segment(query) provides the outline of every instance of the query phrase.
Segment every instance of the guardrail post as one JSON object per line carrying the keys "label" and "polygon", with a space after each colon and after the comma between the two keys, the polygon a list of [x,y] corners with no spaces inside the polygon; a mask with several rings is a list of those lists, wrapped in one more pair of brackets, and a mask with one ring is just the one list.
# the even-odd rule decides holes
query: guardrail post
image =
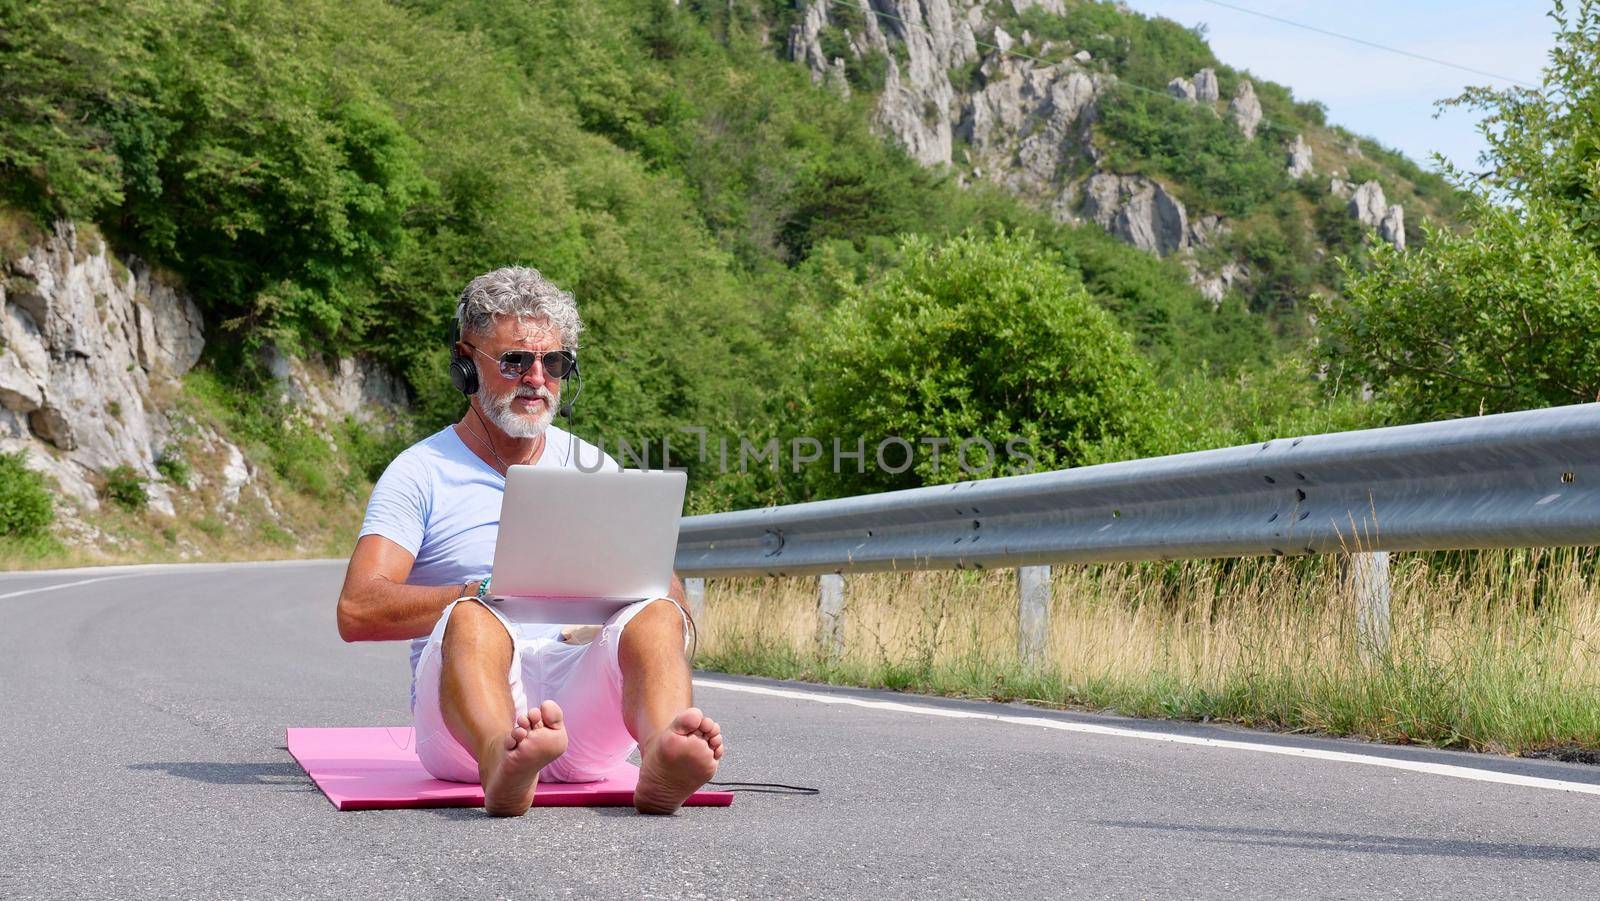
{"label": "guardrail post", "polygon": [[692,620],[697,624],[703,620],[705,605],[705,579],[697,577],[683,578],[684,593]]}
{"label": "guardrail post", "polygon": [[1019,619],[1018,642],[1020,659],[1025,666],[1036,666],[1044,660],[1048,644],[1050,625],[1050,611],[1052,596],[1051,567],[1047,565],[1018,567],[1017,572],[1019,595]]}
{"label": "guardrail post", "polygon": [[818,604],[819,626],[818,638],[821,649],[830,655],[842,652],[844,647],[843,628],[845,596],[843,575],[837,574],[822,574],[819,579],[819,600]]}
{"label": "guardrail post", "polygon": [[1390,636],[1390,601],[1389,556],[1387,551],[1353,553],[1350,558],[1350,574],[1355,600],[1358,648],[1364,660],[1371,661],[1387,649]]}

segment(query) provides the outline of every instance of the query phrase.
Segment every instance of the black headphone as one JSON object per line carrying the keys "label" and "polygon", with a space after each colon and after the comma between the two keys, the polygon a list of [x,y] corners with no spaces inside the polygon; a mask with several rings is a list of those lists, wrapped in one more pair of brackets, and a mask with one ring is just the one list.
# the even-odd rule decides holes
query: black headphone
{"label": "black headphone", "polygon": [[[462,320],[465,310],[465,302],[457,305],[455,320],[454,339],[451,346],[451,359],[448,370],[451,383],[456,389],[469,398],[477,393],[480,386],[476,362],[457,348],[462,342]],[[562,381],[574,380],[575,384],[572,398],[558,406],[558,414],[570,421],[574,403],[581,394],[582,381],[576,351],[573,351],[573,366]]]}

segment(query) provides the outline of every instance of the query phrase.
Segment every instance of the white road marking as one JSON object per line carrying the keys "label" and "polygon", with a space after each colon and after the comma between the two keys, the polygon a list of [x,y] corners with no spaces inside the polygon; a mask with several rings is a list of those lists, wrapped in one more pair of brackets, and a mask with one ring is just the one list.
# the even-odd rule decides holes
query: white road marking
{"label": "white road marking", "polygon": [[1312,748],[1286,746],[1154,732],[1039,717],[1009,715],[902,703],[697,678],[693,683],[698,687],[791,699],[945,718],[985,720],[1071,732],[1261,753],[1381,767],[1426,774],[1524,787],[1596,795],[1600,795],[1600,785],[1492,771],[1467,767]]}
{"label": "white road marking", "polygon": [[52,591],[125,577],[119,574],[113,576],[105,576],[72,582],[31,588],[12,592],[0,595],[0,599],[4,599],[42,592]]}
{"label": "white road marking", "polygon": [[158,573],[190,573],[220,571],[245,568],[261,568],[348,565],[348,558],[291,558],[275,560],[218,562],[123,564],[88,566],[47,570],[22,570],[0,573],[4,576],[64,576],[94,574],[111,575]]}

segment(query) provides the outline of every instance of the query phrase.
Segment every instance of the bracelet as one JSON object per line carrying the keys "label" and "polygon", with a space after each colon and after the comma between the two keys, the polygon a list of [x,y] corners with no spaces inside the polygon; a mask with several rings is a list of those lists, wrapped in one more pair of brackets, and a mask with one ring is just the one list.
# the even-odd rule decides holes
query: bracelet
{"label": "bracelet", "polygon": [[491,579],[490,577],[484,577],[479,584],[476,593],[476,597],[480,599],[484,598],[487,594]]}

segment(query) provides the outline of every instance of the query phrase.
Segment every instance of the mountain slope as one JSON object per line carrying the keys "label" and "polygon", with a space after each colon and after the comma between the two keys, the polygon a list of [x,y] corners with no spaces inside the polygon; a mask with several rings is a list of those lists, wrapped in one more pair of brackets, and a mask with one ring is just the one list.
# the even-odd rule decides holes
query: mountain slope
{"label": "mountain slope", "polygon": [[[1329,271],[1328,252],[1361,243],[1357,221],[1308,178],[1288,190],[1271,129],[1288,97],[1258,86],[1264,116],[1248,141],[1223,106],[1189,106],[1126,86],[1215,63],[1193,34],[1095,5],[1081,22],[1069,8],[960,5],[971,47],[866,28],[883,13],[935,21],[951,5],[878,2],[854,21],[814,3],[607,0],[505,4],[486,0],[143,0],[136,4],[42,1],[1,7],[0,126],[0,311],[7,329],[0,355],[0,452],[23,451],[70,496],[61,508],[87,509],[141,479],[158,519],[177,484],[161,424],[183,396],[202,405],[218,441],[189,449],[214,458],[217,485],[239,472],[272,473],[264,509],[357,508],[385,447],[461,415],[462,401],[443,379],[452,296],[470,276],[505,263],[535,264],[578,295],[589,327],[577,431],[594,440],[648,442],[657,466],[667,438],[694,475],[694,510],[803,499],[827,488],[782,473],[760,479],[683,455],[686,427],[726,436],[808,433],[814,384],[835,371],[812,339],[844,298],[881,282],[920,250],[965,233],[1031,233],[1043,260],[1115,317],[1160,393],[1151,403],[1179,411],[1157,451],[1247,440],[1292,408],[1321,410],[1311,370],[1294,357],[1299,314],[1280,316],[1277,340],[1256,309],[1287,311]],[[139,387],[150,429],[99,401],[120,390],[57,328],[33,259],[42,252],[67,265],[83,253],[150,276],[186,310],[200,356],[175,384],[153,377]],[[352,401],[328,421],[298,417],[294,372],[325,372]],[[366,403],[354,372],[410,421],[379,444],[365,425],[327,426]],[[1405,204],[1426,183],[1366,149],[1370,173]],[[230,523],[227,491],[202,514],[175,504],[178,546],[188,520]],[[1320,167],[1341,134],[1309,125],[1304,132]],[[82,442],[109,419],[145,442]],[[1191,282],[1221,277],[1233,265],[1236,289],[1209,300]],[[1047,67],[1014,52],[1064,53],[1072,42],[1072,63]],[[116,276],[136,330],[143,295]],[[842,62],[811,69],[808,42]],[[977,52],[1016,33],[1011,55]],[[1219,90],[1234,90],[1236,74],[1217,64]],[[98,296],[87,290],[67,306],[87,311]],[[143,340],[108,325],[105,341]],[[1216,145],[1211,155],[1187,151],[1196,140]]]}
{"label": "mountain slope", "polygon": [[1258,311],[1293,309],[1313,291],[1337,291],[1339,276],[1333,257],[1360,253],[1364,228],[1399,247],[1420,240],[1419,219],[1451,219],[1461,202],[1445,182],[1395,153],[1326,123],[1323,109],[1313,102],[1296,102],[1288,90],[1220,63],[1200,35],[1167,20],[1143,17],[1118,4],[1070,0],[806,0],[787,30],[786,54],[809,68],[815,82],[872,95],[874,126],[925,165],[952,171],[964,183],[993,182],[1063,222],[1091,221],[1141,250],[1180,259],[1209,298],[1240,291]]}

